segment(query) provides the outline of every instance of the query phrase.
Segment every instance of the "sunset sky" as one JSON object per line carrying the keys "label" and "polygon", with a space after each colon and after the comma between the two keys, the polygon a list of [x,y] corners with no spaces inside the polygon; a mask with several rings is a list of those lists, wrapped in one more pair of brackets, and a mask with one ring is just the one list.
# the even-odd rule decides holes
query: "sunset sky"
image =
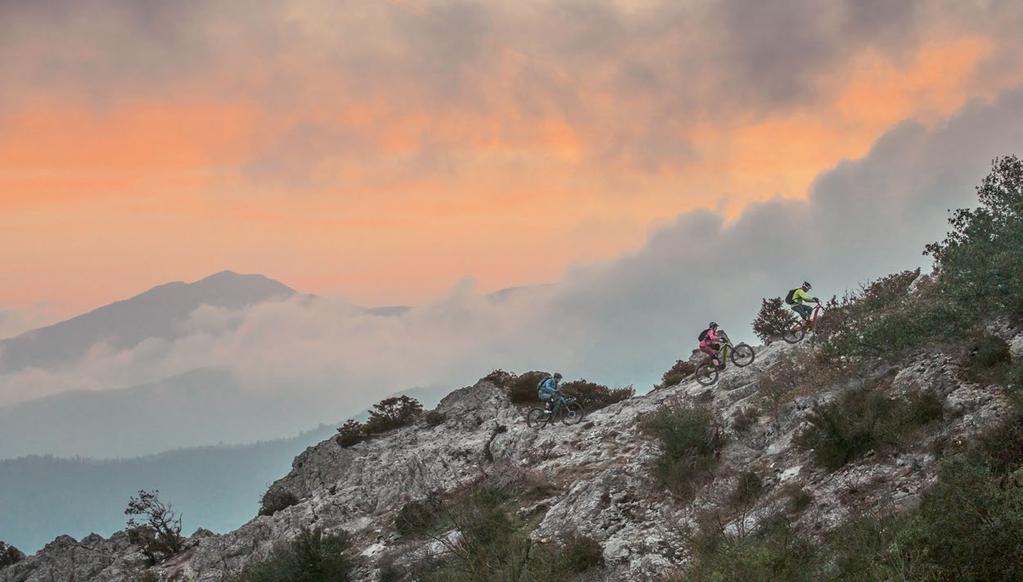
{"label": "sunset sky", "polygon": [[694,209],[708,209],[734,222],[756,201],[808,198],[816,179],[844,161],[864,158],[882,136],[908,120],[935,131],[968,108],[992,104],[1023,85],[1023,3],[1016,1],[738,1],[710,2],[629,0],[488,2],[404,1],[332,2],[319,0],[142,2],[87,0],[70,5],[54,0],[0,2],[0,308],[43,319],[67,316],[172,280],[194,280],[223,269],[267,274],[307,293],[339,294],[362,304],[417,303],[436,298],[469,275],[483,291],[558,280],[575,266],[609,261],[640,251],[654,232]]}

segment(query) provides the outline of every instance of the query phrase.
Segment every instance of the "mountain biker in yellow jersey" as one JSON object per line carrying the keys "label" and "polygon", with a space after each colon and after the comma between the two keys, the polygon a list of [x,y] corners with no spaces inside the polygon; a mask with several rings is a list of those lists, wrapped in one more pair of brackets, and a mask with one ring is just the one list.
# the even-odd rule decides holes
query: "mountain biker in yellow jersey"
{"label": "mountain biker in yellow jersey", "polygon": [[808,282],[804,282],[801,287],[790,290],[784,301],[805,321],[811,316],[813,309],[805,303],[820,303],[819,298],[810,296],[808,292],[812,289],[812,285]]}

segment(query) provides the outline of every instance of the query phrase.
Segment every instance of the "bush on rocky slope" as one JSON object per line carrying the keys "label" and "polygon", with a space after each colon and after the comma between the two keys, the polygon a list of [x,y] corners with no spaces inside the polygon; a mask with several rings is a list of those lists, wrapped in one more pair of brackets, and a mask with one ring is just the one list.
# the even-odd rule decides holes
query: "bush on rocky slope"
{"label": "bush on rocky slope", "polygon": [[15,547],[0,540],[0,568],[12,565],[24,559],[25,555]]}
{"label": "bush on rocky slope", "polygon": [[363,424],[353,419],[348,419],[342,426],[338,428],[338,434],[335,438],[337,443],[343,448],[348,448],[367,439]]}
{"label": "bush on rocky slope", "polygon": [[[630,398],[636,394],[631,386],[614,389],[583,379],[560,383],[560,389],[564,394],[577,398],[585,410],[590,412]],[[538,384],[550,374],[546,372],[538,371],[530,371],[517,376],[498,370],[484,378],[504,388],[512,403],[519,404],[536,404],[538,400]]]}
{"label": "bush on rocky slope", "polygon": [[876,389],[865,388],[848,391],[832,402],[815,407],[808,420],[811,426],[796,438],[797,446],[813,451],[815,462],[831,470],[836,470],[871,451],[887,447],[898,447],[905,436],[918,428],[942,417],[941,401],[929,393],[914,394],[905,399],[888,397]]}
{"label": "bush on rocky slope", "polygon": [[820,355],[827,361],[846,359],[868,359],[893,360],[905,353],[924,346],[957,341],[966,334],[972,323],[960,306],[944,295],[940,286],[934,279],[918,282],[914,293],[909,292],[910,283],[918,277],[917,271],[907,271],[877,280],[858,293],[850,294],[839,300],[832,299],[827,306],[827,310],[816,329],[816,339],[821,345]]}
{"label": "bush on rocky slope", "polygon": [[677,385],[678,384],[695,373],[696,366],[687,360],[678,360],[670,369],[663,374],[661,382],[654,389],[659,389]]}
{"label": "bush on rocky slope", "polygon": [[180,553],[185,547],[185,539],[181,534],[182,525],[181,516],[173,511],[170,505],[161,501],[158,496],[159,492],[140,490],[137,497],[131,497],[124,513],[128,516],[127,529],[130,542],[139,547],[151,565],[158,563]]}
{"label": "bush on rocky slope", "polygon": [[345,582],[350,579],[353,561],[345,555],[351,546],[349,536],[343,531],[333,534],[325,534],[320,530],[303,530],[296,538],[289,542],[277,544],[267,559],[247,567],[231,581],[234,582]]}
{"label": "bush on rocky slope", "polygon": [[651,473],[657,483],[679,497],[685,499],[691,497],[695,489],[707,476],[717,464],[717,454],[725,442],[710,412],[703,408],[680,406],[668,406],[643,419],[640,428],[647,434],[657,439],[660,450],[651,467]]}
{"label": "bush on rocky slope", "polygon": [[270,487],[264,494],[261,500],[259,515],[268,516],[273,515],[277,512],[297,504],[299,500],[295,494],[287,490]]}
{"label": "bush on rocky slope", "polygon": [[752,324],[752,328],[755,334],[767,345],[781,336],[783,332],[787,329],[796,321],[796,317],[780,297],[768,299],[762,299],[762,306]]}
{"label": "bush on rocky slope", "polygon": [[373,435],[410,425],[423,413],[422,405],[415,399],[405,395],[383,399],[374,405],[369,414],[369,419],[365,422],[363,429],[366,435]]}
{"label": "bush on rocky slope", "polygon": [[1023,160],[1012,155],[997,158],[993,161],[991,171],[983,180],[977,191],[979,207],[956,210],[949,220],[951,229],[944,240],[928,245],[926,252],[935,258],[940,267],[940,278],[944,292],[976,316],[987,316],[993,311],[1019,319],[1023,313]]}
{"label": "bush on rocky slope", "polygon": [[853,520],[824,535],[819,544],[797,532],[784,516],[776,515],[762,521],[752,533],[743,535],[718,529],[700,532],[692,538],[694,560],[688,568],[668,580],[739,582],[751,580],[902,580],[910,581],[947,580],[967,581],[1016,580],[1023,578],[1023,489],[1018,482],[1002,482],[981,458],[960,456],[946,462],[940,472],[938,482],[925,493],[919,507],[903,513],[868,516]]}
{"label": "bush on rocky slope", "polygon": [[561,384],[560,389],[564,394],[577,398],[581,406],[588,412],[603,408],[615,403],[625,400],[634,396],[635,392],[631,386],[614,389],[582,379]]}
{"label": "bush on rocky slope", "polygon": [[547,372],[539,371],[531,371],[518,375],[506,374],[493,380],[498,385],[504,388],[512,403],[518,404],[535,403],[538,401],[538,383],[549,375]]}
{"label": "bush on rocky slope", "polygon": [[1013,371],[1011,354],[1008,344],[1003,339],[985,332],[972,342],[965,357],[961,363],[964,377],[970,381],[985,383],[1011,383],[1011,375]]}
{"label": "bush on rocky slope", "polygon": [[[427,513],[430,518],[419,525],[441,523],[459,533],[456,537],[437,536],[447,551],[439,562],[417,565],[418,571],[410,573],[417,579],[429,582],[484,582],[492,580],[504,580],[510,582],[568,582],[580,574],[602,566],[604,559],[602,547],[590,538],[570,532],[560,543],[539,544],[529,538],[530,527],[516,511],[519,501],[526,492],[519,479],[504,483],[493,479],[472,486],[440,504],[431,505],[425,513],[418,508],[409,510],[418,520]],[[400,574],[392,563],[391,568],[395,575]]]}

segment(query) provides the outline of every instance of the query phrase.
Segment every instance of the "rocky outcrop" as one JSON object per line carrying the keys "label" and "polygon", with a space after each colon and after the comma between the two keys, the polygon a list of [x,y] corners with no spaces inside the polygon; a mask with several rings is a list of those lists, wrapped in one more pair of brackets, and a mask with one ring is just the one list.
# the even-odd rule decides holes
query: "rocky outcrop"
{"label": "rocky outcrop", "polygon": [[[614,579],[645,580],[660,576],[688,559],[685,533],[703,512],[720,504],[742,472],[753,470],[762,478],[764,493],[753,505],[728,518],[728,529],[748,528],[770,513],[787,510],[793,490],[804,498],[796,523],[807,532],[825,531],[859,512],[910,506],[935,479],[940,448],[965,442],[1005,414],[1009,407],[998,390],[961,380],[955,359],[939,351],[918,353],[897,365],[862,371],[857,379],[826,385],[809,385],[738,430],[733,419],[745,408],[764,408],[763,373],[787,359],[806,357],[806,347],[776,343],[760,350],[752,367],[727,369],[718,384],[708,389],[690,380],[592,412],[577,426],[526,427],[523,409],[510,403],[502,388],[486,380],[448,395],[438,406],[446,421],[432,428],[422,424],[400,429],[345,449],[330,438],[297,456],[290,473],[272,487],[293,494],[301,501],[270,516],[259,516],[230,534],[193,536],[185,553],[149,571],[159,580],[216,580],[268,555],[275,542],[292,538],[305,527],[351,532],[360,555],[358,578],[375,581],[380,558],[410,561],[444,549],[436,540],[406,541],[393,533],[394,513],[409,501],[445,494],[487,475],[525,470],[557,486],[551,494],[522,511],[541,516],[531,536],[542,544],[575,530],[598,541]],[[893,395],[927,391],[942,401],[943,420],[919,435],[913,445],[898,451],[877,451],[832,473],[815,465],[811,453],[792,444],[816,404],[829,401],[857,383],[884,377],[881,389]],[[640,418],[667,405],[697,403],[709,407],[727,439],[716,470],[692,500],[681,501],[652,484],[647,467],[658,452],[658,444],[640,431]],[[142,557],[120,533],[107,541],[94,535],[78,542],[63,536],[23,562],[0,571],[1,582],[30,582],[54,580],[130,580],[145,566]]]}

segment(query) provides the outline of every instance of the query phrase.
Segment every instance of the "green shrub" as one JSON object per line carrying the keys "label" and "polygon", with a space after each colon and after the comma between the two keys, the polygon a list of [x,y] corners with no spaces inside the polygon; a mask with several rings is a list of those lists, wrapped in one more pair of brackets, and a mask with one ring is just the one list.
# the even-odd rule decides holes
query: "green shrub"
{"label": "green shrub", "polygon": [[1007,395],[1014,408],[1018,411],[1023,411],[1023,363],[1017,362],[1006,372],[1004,381]]}
{"label": "green shrub", "polygon": [[14,564],[24,559],[25,555],[15,547],[0,540],[0,569]]}
{"label": "green shrub", "polygon": [[339,433],[336,438],[336,442],[343,448],[347,448],[364,441],[367,437],[363,424],[353,419],[350,419],[337,429]]}
{"label": "green shrub", "polygon": [[173,511],[171,506],[161,501],[158,496],[159,491],[140,490],[137,497],[131,497],[124,513],[128,516],[127,527],[129,542],[139,547],[151,566],[180,553],[185,548],[185,539],[181,534],[182,524],[180,515]]}
{"label": "green shrub", "polygon": [[415,578],[427,582],[487,582],[495,580],[510,582],[571,582],[581,573],[602,565],[602,549],[592,539],[573,533],[566,535],[560,543],[538,544],[529,539],[531,524],[524,521],[516,512],[522,495],[526,495],[530,479],[516,473],[503,478],[494,477],[476,484],[448,499],[439,513],[445,526],[455,528],[461,535],[455,540],[444,539],[447,552],[438,562],[426,565],[414,574]]}
{"label": "green shrub", "polygon": [[599,543],[589,537],[574,532],[565,538],[560,549],[560,556],[567,570],[577,573],[582,573],[594,568],[602,566],[604,562],[603,557],[603,551]]}
{"label": "green shrub", "polygon": [[728,505],[736,508],[750,505],[754,502],[761,496],[764,487],[763,482],[759,475],[753,471],[743,471],[738,477],[735,488],[730,495],[728,499]]}
{"label": "green shrub", "polygon": [[444,413],[437,410],[432,410],[424,413],[424,420],[427,426],[432,428],[444,423],[448,417]]}
{"label": "green shrub", "polygon": [[977,317],[985,317],[994,309],[1018,318],[1023,311],[1023,161],[1013,155],[996,158],[993,162],[991,171],[977,189],[979,207],[956,210],[949,220],[951,229],[944,240],[927,246],[926,252],[935,258],[940,268],[940,280],[944,291]]}
{"label": "green shrub", "polygon": [[813,496],[804,488],[798,484],[794,483],[790,483],[782,488],[781,494],[787,498],[786,506],[786,510],[790,513],[796,514],[800,513],[808,507],[813,502]]}
{"label": "green shrub", "polygon": [[506,379],[503,385],[512,403],[520,404],[525,403],[534,403],[538,401],[538,384],[545,378],[550,375],[546,372],[538,371],[531,371]]}
{"label": "green shrub", "polygon": [[923,523],[914,512],[899,514],[856,518],[829,533],[822,551],[829,563],[828,572],[824,575],[829,579],[855,581],[880,580],[940,580],[945,578],[937,575],[939,571],[925,559],[926,547],[922,542]]}
{"label": "green shrub", "polygon": [[438,521],[441,508],[440,502],[436,500],[411,501],[402,506],[395,517],[394,524],[395,529],[401,536],[414,536],[423,534],[433,529]]}
{"label": "green shrub", "polygon": [[1000,338],[991,334],[985,333],[972,343],[968,354],[962,363],[962,368],[966,378],[975,382],[1007,384],[1011,383],[1012,366],[1010,350],[1008,344]]}
{"label": "green shrub", "polygon": [[979,339],[975,344],[972,358],[974,365],[980,366],[986,368],[991,368],[1003,363],[1007,363],[1011,360],[1011,356],[1008,344],[1002,339],[994,335],[986,334]]}
{"label": "green shrub", "polygon": [[756,422],[759,416],[759,411],[754,407],[742,407],[733,412],[732,423],[732,428],[738,433],[743,433],[749,430]]}
{"label": "green shrub", "polygon": [[695,373],[696,366],[686,360],[678,360],[669,370],[664,373],[660,384],[654,387],[658,389],[673,386],[678,384]]}
{"label": "green shrub", "polygon": [[945,295],[938,284],[931,280],[925,280],[918,285],[915,293],[907,294],[908,284],[918,276],[917,271],[908,271],[880,279],[856,294],[848,295],[840,301],[830,301],[826,313],[816,327],[816,337],[821,343],[821,357],[830,362],[851,358],[866,358],[891,360],[904,353],[937,342],[959,342],[974,322],[961,307]]}
{"label": "green shrub", "polygon": [[303,530],[293,541],[276,545],[268,559],[245,568],[234,582],[344,582],[350,579],[352,562],[345,554],[351,547],[349,536],[344,531],[334,534],[323,534],[321,530]]}
{"label": "green shrub", "polygon": [[744,536],[722,535],[712,543],[699,544],[695,558],[689,567],[673,580],[681,581],[745,582],[750,581],[820,581],[820,563],[815,544],[795,531],[783,516],[774,516],[763,520],[751,534]]}
{"label": "green shrub", "polygon": [[923,426],[943,418],[943,403],[942,399],[932,392],[919,391],[908,394],[906,400],[907,405],[905,418],[909,431],[918,426]]}
{"label": "green shrub", "polygon": [[635,392],[631,386],[617,389],[611,389],[606,386],[598,384],[582,379],[560,384],[560,389],[564,394],[577,398],[580,405],[587,411],[593,411],[630,398],[634,396]]}
{"label": "green shrub", "polygon": [[495,369],[482,379],[499,386],[503,387],[511,380],[516,377],[512,374],[500,369]]}
{"label": "green shrub", "polygon": [[941,416],[941,404],[933,396],[925,395],[915,396],[908,400],[887,397],[877,391],[869,389],[857,389],[846,392],[832,402],[815,407],[808,420],[812,426],[797,437],[796,444],[805,449],[812,450],[817,463],[831,470],[835,470],[872,450],[887,446],[898,446],[902,438],[914,430]]}
{"label": "green shrub", "polygon": [[368,435],[376,434],[410,425],[422,414],[422,406],[416,399],[403,395],[401,396],[387,398],[374,405],[369,414],[370,416],[363,428],[364,432]]}
{"label": "green shrub", "polygon": [[998,475],[1007,476],[1023,467],[1023,409],[1015,408],[1012,413],[984,432],[975,440],[970,450],[971,456],[983,463],[993,472]]}
{"label": "green shrub", "polygon": [[929,550],[928,555],[948,579],[963,580],[1023,580],[1023,488],[1011,483],[1003,487],[994,479],[994,475],[986,465],[956,458],[943,466],[938,481],[923,497],[919,510],[920,515],[927,525],[925,539]]}
{"label": "green shrub", "polygon": [[268,516],[272,515],[281,510],[296,505],[299,501],[298,497],[293,493],[283,489],[271,487],[266,492],[262,498],[259,515]]}
{"label": "green shrub", "polygon": [[656,482],[678,496],[684,498],[690,497],[698,485],[717,464],[717,454],[723,444],[723,439],[714,424],[712,416],[706,409],[690,407],[664,407],[641,421],[642,430],[657,439],[661,448],[650,469]]}
{"label": "green shrub", "polygon": [[762,306],[752,325],[754,333],[765,343],[769,343],[782,336],[783,332],[792,326],[796,321],[796,315],[784,303],[781,297],[762,299]]}

